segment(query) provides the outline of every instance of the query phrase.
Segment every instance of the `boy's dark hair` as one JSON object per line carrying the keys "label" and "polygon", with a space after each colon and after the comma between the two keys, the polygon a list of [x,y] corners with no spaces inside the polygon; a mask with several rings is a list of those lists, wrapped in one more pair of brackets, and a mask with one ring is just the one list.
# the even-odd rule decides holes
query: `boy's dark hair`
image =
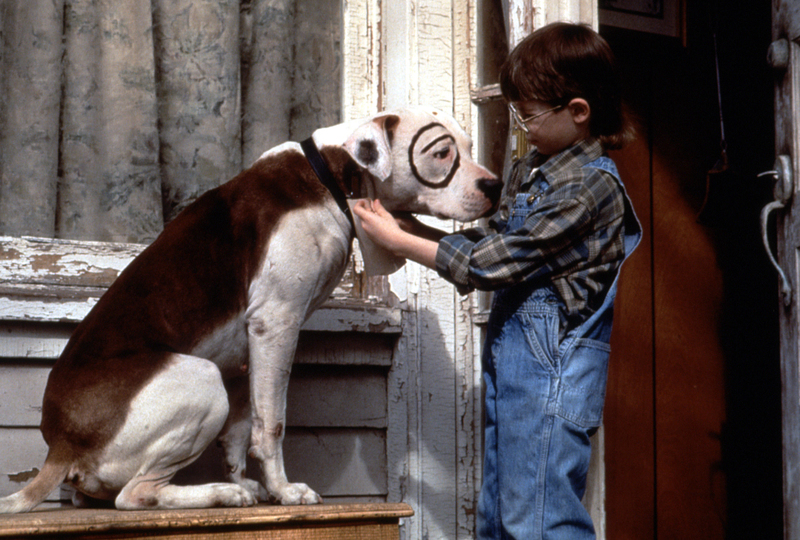
{"label": "boy's dark hair", "polygon": [[554,105],[566,105],[573,98],[584,98],[590,105],[590,134],[598,138],[605,148],[619,148],[633,138],[633,129],[623,110],[620,85],[614,55],[608,43],[587,25],[558,22],[543,27],[530,34],[515,47],[501,67],[500,82],[504,98],[510,102],[538,100]]}

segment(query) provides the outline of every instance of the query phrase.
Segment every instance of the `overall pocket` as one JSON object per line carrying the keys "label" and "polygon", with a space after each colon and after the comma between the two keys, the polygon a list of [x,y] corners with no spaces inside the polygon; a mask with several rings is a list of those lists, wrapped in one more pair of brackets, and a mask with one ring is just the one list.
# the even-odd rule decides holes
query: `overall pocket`
{"label": "overall pocket", "polygon": [[496,292],[488,325],[487,340],[491,362],[512,362],[519,363],[518,369],[521,377],[525,374],[546,373],[548,377],[558,377],[558,341],[560,320],[559,309],[560,303],[554,291],[549,287],[539,288],[531,291],[529,287],[515,287]]}
{"label": "overall pocket", "polygon": [[607,342],[583,338],[578,338],[566,357],[561,359],[561,377],[557,409],[557,414],[567,420],[587,429],[596,428],[601,424],[605,398],[610,348]]}
{"label": "overall pocket", "polygon": [[558,348],[559,344],[559,329],[560,321],[558,299],[548,297],[532,305],[528,304],[526,308],[517,313],[526,343],[533,355],[542,365],[546,366],[552,375],[557,377],[559,372]]}

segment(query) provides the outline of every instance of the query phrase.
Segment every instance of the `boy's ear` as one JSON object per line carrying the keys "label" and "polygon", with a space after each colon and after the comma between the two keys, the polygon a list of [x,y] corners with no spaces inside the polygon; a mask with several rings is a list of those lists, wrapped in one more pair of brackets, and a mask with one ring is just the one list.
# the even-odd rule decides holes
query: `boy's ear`
{"label": "boy's ear", "polygon": [[591,111],[590,106],[586,100],[582,98],[574,98],[569,102],[567,106],[572,116],[575,123],[580,124],[588,123]]}

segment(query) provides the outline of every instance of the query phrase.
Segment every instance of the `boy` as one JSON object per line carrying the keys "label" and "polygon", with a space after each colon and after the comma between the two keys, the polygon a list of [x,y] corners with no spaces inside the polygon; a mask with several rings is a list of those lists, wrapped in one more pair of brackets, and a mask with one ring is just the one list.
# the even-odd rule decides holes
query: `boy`
{"label": "boy", "polygon": [[365,231],[382,247],[436,270],[464,293],[477,289],[495,291],[483,356],[486,419],[484,471],[477,518],[478,538],[555,539],[594,539],[592,522],[582,503],[590,455],[590,436],[600,424],[605,392],[613,304],[619,267],[641,238],[641,230],[611,160],[605,154],[605,149],[622,146],[630,132],[622,112],[620,92],[613,55],[606,41],[583,24],[554,23],[532,33],[513,50],[501,69],[501,87],[515,121],[535,148],[512,166],[499,210],[486,228],[475,228],[448,235],[408,218],[396,219],[377,202],[360,201],[355,208]]}

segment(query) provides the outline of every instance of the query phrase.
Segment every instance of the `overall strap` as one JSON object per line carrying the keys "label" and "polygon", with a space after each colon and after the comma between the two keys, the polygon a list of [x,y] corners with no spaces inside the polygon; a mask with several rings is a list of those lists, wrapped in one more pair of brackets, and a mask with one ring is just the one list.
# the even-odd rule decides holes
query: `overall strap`
{"label": "overall strap", "polygon": [[[617,169],[613,161],[605,155],[584,165],[583,167],[600,169],[612,175],[623,193],[625,211],[624,222],[625,229],[624,236],[625,259],[627,259],[638,245],[642,237],[642,229],[631,202],[625,190],[624,185],[619,177]],[[611,286],[607,291],[600,308],[596,311],[571,334],[577,339],[591,334],[593,329],[602,319],[610,314],[613,308],[613,304],[616,294],[617,285],[620,269],[618,268]],[[575,341],[570,340],[569,349]]]}
{"label": "overall strap", "polygon": [[638,245],[642,237],[642,228],[638,219],[622,182],[615,164],[612,159],[604,155],[582,166],[585,168],[596,168],[611,174],[620,188],[623,194],[625,209],[624,223],[625,227],[624,245],[626,259]]}

